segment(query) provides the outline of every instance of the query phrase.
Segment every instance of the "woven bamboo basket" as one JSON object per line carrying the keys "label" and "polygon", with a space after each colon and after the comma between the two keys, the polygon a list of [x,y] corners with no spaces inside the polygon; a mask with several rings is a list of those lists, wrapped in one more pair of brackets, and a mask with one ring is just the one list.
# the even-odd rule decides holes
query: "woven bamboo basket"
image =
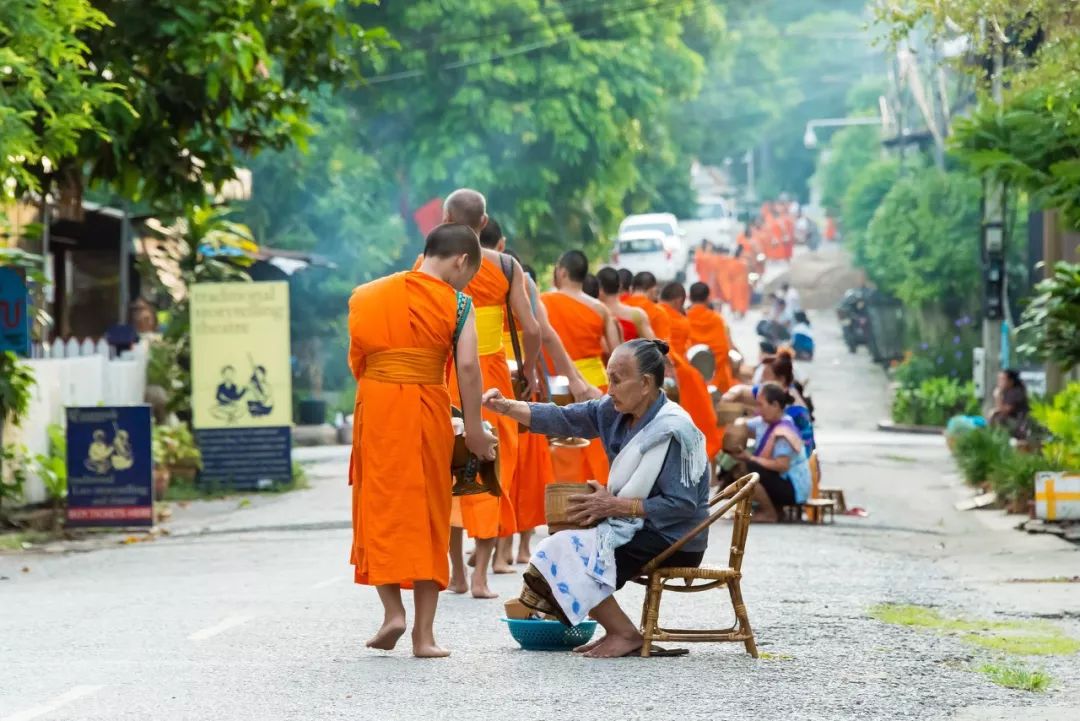
{"label": "woven bamboo basket", "polygon": [[545,515],[548,527],[549,533],[555,533],[564,530],[578,530],[583,527],[569,522],[567,509],[570,496],[594,493],[593,487],[583,483],[555,483],[545,486]]}
{"label": "woven bamboo basket", "polygon": [[749,428],[744,424],[733,424],[725,428],[723,440],[723,448],[724,452],[734,455],[746,449],[749,437]]}

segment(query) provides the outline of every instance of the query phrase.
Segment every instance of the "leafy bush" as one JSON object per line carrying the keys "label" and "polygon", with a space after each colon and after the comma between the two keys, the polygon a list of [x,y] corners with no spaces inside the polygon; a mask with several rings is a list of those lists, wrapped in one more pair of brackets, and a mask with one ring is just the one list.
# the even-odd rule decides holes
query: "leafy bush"
{"label": "leafy bush", "polygon": [[1059,466],[1039,453],[1026,452],[1007,446],[1000,462],[990,468],[988,478],[994,491],[1002,498],[1010,499],[1031,497],[1034,489],[1034,477],[1037,472],[1060,470]]}
{"label": "leafy bush", "polygon": [[1032,416],[1052,437],[1042,445],[1042,452],[1048,461],[1066,470],[1080,470],[1080,382],[1072,382],[1050,402],[1035,402],[1032,407]]}
{"label": "leafy bush", "polygon": [[973,415],[979,413],[979,403],[975,395],[973,383],[969,381],[962,383],[953,378],[937,376],[921,381],[917,387],[899,388],[895,396],[892,409],[893,420],[898,423],[938,426],[944,426],[948,419],[956,415]]}
{"label": "leafy bush", "polygon": [[960,329],[970,327],[973,321],[969,318],[962,318],[955,323],[957,330],[952,343],[945,348],[935,350],[928,344],[924,344],[920,350],[909,354],[907,358],[894,369],[892,377],[901,388],[914,389],[924,382],[932,378],[945,376],[959,380],[972,378],[972,361],[970,348]]}
{"label": "leafy bush", "polygon": [[1011,451],[1009,434],[1001,428],[977,428],[958,435],[954,438],[953,451],[957,463],[966,482],[971,485],[977,485],[989,480],[992,470],[1002,464],[1006,454]]}
{"label": "leafy bush", "polygon": [[35,455],[37,474],[42,481],[51,500],[58,503],[67,496],[67,484],[66,437],[63,426],[56,424],[50,424],[47,429],[49,440],[49,453]]}
{"label": "leafy bush", "polygon": [[184,465],[202,468],[202,459],[201,452],[196,446],[192,433],[186,425],[181,424],[173,426],[161,425],[155,426],[153,430],[152,443],[153,459],[156,464],[167,466],[177,466]]}
{"label": "leafy bush", "polygon": [[1020,350],[1040,359],[1052,361],[1066,369],[1080,364],[1080,265],[1060,262],[1055,265],[1054,274],[1036,286],[1036,293],[1023,313],[1020,332],[1025,341]]}

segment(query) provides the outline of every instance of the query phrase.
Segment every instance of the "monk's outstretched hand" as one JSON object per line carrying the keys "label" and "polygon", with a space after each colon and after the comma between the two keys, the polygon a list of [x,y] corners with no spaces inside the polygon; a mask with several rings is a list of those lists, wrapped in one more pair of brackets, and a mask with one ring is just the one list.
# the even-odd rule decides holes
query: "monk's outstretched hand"
{"label": "monk's outstretched hand", "polygon": [[483,429],[478,432],[466,432],[465,437],[466,446],[470,452],[482,460],[489,461],[495,460],[498,441],[496,436]]}

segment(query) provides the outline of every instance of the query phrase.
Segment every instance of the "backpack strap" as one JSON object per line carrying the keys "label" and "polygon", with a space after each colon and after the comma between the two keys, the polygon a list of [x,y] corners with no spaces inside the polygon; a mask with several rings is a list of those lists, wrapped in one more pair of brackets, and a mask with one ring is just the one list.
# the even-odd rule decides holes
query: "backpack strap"
{"label": "backpack strap", "polygon": [[523,364],[523,356],[518,337],[515,319],[510,300],[513,285],[514,271],[513,259],[504,254],[500,254],[500,264],[508,283],[508,289],[505,301],[505,311],[512,349],[519,372],[521,378],[525,378]]}
{"label": "backpack strap", "polygon": [[458,341],[462,331],[469,312],[472,307],[472,298],[459,290],[456,294],[457,305],[456,314],[456,323],[453,335],[453,347],[455,356]]}

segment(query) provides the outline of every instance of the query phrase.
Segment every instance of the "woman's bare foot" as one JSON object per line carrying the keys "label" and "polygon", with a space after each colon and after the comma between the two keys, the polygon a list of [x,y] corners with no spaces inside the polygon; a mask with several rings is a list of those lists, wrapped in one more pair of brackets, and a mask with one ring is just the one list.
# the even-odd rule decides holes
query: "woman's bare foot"
{"label": "woman's bare foot", "polygon": [[587,658],[620,658],[640,649],[643,643],[643,637],[638,633],[626,636],[608,634],[599,645],[584,654]]}
{"label": "woman's bare foot", "polygon": [[572,653],[581,654],[586,653],[601,644],[606,638],[606,636],[574,648]]}
{"label": "woman's bare foot", "polygon": [[387,651],[393,650],[406,629],[405,618],[396,618],[394,619],[387,619],[379,630],[365,645],[369,648]]}
{"label": "woman's bare foot", "polygon": [[498,597],[498,594],[492,591],[488,585],[486,574],[474,574],[471,583],[472,596],[477,599],[493,599]]}

